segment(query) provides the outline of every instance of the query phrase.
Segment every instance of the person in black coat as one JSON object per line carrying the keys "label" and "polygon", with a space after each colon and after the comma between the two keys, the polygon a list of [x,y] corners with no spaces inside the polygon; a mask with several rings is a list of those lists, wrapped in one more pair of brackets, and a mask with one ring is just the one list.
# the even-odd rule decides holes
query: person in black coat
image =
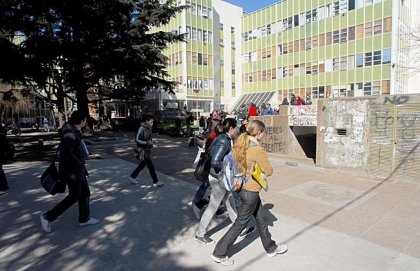
{"label": "person in black coat", "polygon": [[86,116],[80,111],[75,111],[72,114],[69,122],[64,124],[59,131],[60,138],[59,155],[59,169],[60,179],[67,184],[69,193],[66,197],[51,210],[40,215],[41,225],[45,232],[51,232],[51,223],[55,220],[71,206],[78,201],[79,208],[79,226],[93,225],[99,223],[99,220],[90,216],[90,209],[89,205],[90,195],[90,191],[87,179],[88,173],[85,166],[85,160],[88,155],[87,149],[82,139],[81,129],[86,125]]}
{"label": "person in black coat", "polygon": [[8,183],[7,180],[5,173],[3,169],[3,164],[6,159],[7,145],[7,131],[4,126],[0,123],[0,195],[6,193],[9,189]]}

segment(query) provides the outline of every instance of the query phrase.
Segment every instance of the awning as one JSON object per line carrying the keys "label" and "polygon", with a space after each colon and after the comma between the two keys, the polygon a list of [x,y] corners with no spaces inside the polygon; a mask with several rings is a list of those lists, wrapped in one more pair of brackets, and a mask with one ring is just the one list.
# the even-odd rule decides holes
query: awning
{"label": "awning", "polygon": [[230,110],[231,112],[236,111],[240,108],[243,104],[248,105],[251,103],[253,103],[258,107],[263,103],[271,102],[270,101],[276,92],[259,92],[257,93],[245,94],[241,96],[235,104]]}

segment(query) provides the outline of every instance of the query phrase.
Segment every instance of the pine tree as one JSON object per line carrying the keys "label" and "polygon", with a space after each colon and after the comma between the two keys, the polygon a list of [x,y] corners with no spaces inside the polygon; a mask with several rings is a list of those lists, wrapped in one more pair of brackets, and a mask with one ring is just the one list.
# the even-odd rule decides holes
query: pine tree
{"label": "pine tree", "polygon": [[173,1],[143,0],[9,0],[0,2],[0,59],[4,60],[0,72],[0,80],[5,83],[30,85],[48,92],[52,97],[56,97],[59,110],[63,109],[62,98],[74,92],[79,109],[87,113],[88,94],[91,90],[103,98],[111,98],[142,97],[147,88],[160,87],[170,90],[174,84],[163,79],[166,75],[165,66],[167,59],[162,52],[169,43],[183,41],[183,35],[171,32],[151,31],[169,22],[183,7],[176,6]]}

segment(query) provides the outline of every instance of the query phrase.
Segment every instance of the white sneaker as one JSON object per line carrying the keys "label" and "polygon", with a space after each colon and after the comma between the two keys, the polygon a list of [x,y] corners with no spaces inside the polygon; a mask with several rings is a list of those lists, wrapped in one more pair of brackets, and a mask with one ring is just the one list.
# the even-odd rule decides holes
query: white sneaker
{"label": "white sneaker", "polygon": [[44,231],[48,233],[52,232],[51,231],[51,222],[46,219],[45,214],[46,213],[44,213],[40,215],[40,219],[41,225]]}
{"label": "white sneaker", "polygon": [[88,220],[85,222],[79,223],[79,226],[85,226],[98,224],[100,221],[101,220],[91,217],[90,216],[89,220]]}
{"label": "white sneaker", "polygon": [[278,254],[282,254],[286,252],[287,252],[288,248],[287,245],[283,244],[279,245],[278,245],[277,249],[273,252],[271,253],[267,253],[267,256],[270,257],[274,257]]}
{"label": "white sneaker", "polygon": [[225,266],[229,266],[234,264],[234,261],[227,256],[223,257],[220,257],[214,256],[212,253],[211,258],[212,260],[218,263],[220,263]]}
{"label": "white sneaker", "polygon": [[159,181],[157,183],[153,183],[153,187],[155,187],[155,188],[157,187],[161,187],[165,184]]}
{"label": "white sneaker", "polygon": [[130,180],[132,184],[138,184],[138,180],[137,182],[136,178],[132,178],[130,175],[129,180]]}

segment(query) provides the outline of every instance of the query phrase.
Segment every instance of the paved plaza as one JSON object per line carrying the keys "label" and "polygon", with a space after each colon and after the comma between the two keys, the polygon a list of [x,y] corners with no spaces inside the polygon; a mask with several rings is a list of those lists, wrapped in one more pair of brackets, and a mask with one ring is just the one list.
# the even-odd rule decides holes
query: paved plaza
{"label": "paved plaza", "polygon": [[[420,264],[420,183],[378,179],[346,171],[321,168],[301,162],[290,162],[288,157],[270,154],[270,159],[274,167],[274,174],[269,180],[269,191],[261,193],[271,233],[276,241],[288,244],[289,250],[286,254],[271,258],[267,257],[256,233],[235,244],[230,255],[236,261],[232,267],[224,267],[213,262],[210,258],[214,245],[205,245],[193,240],[198,221],[192,212],[190,203],[198,184],[193,178],[190,166],[196,154],[194,147],[188,147],[184,140],[158,135],[154,156],[159,179],[166,184],[161,188],[153,188],[151,179],[147,170],[141,172],[138,185],[132,185],[127,178],[136,165],[133,159],[132,142],[126,142],[90,146],[98,159],[91,159],[87,163],[90,174],[92,215],[101,219],[101,224],[82,228],[77,225],[77,206],[72,207],[53,223],[51,234],[43,233],[39,223],[39,214],[55,206],[65,195],[50,196],[40,187],[39,177],[48,162],[17,162],[4,166],[10,185],[10,192],[0,197],[0,270],[198,270],[225,270],[352,271],[358,270],[375,271],[419,271]],[[217,242],[230,226],[229,219],[216,218],[210,226],[209,233]]]}

